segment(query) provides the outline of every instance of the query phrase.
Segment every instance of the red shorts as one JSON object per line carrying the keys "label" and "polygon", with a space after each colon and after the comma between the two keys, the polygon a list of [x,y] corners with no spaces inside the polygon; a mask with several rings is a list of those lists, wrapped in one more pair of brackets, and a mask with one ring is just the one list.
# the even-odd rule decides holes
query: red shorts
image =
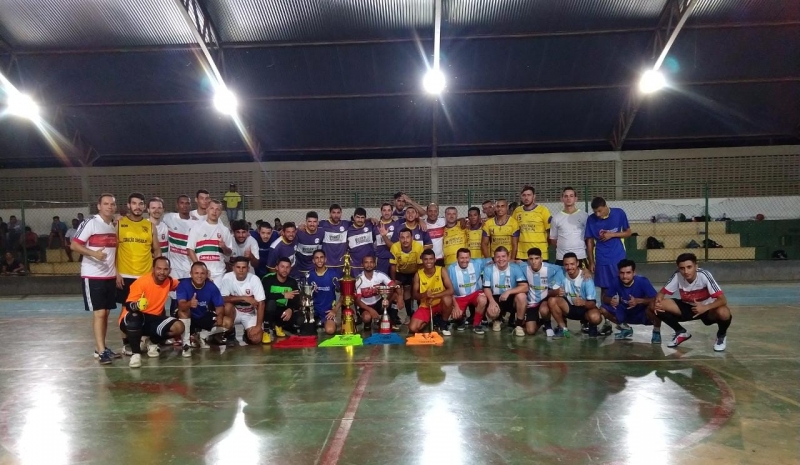
{"label": "red shorts", "polygon": [[440,304],[434,305],[432,309],[427,307],[418,307],[416,311],[413,313],[412,318],[425,322],[430,322],[431,310],[432,310],[434,314],[440,314],[442,310],[441,303]]}
{"label": "red shorts", "polygon": [[478,300],[479,295],[481,295],[483,291],[477,291],[465,296],[455,297],[455,300],[458,306],[461,310],[465,310],[469,305],[477,306]]}

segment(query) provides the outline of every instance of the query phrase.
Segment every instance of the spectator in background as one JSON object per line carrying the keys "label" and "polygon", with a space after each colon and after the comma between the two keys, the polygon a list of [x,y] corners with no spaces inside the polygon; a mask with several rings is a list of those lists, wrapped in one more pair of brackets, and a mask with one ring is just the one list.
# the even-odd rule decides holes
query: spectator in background
{"label": "spectator in background", "polygon": [[61,221],[59,216],[54,216],[51,224],[51,228],[48,240],[48,248],[52,248],[52,242],[54,238],[58,239],[62,247],[66,245],[66,239],[67,225]]}
{"label": "spectator in background", "polygon": [[40,254],[41,251],[38,242],[39,237],[36,233],[32,231],[31,227],[27,226],[23,229],[25,230],[23,241],[24,246],[24,250],[27,256],[27,261],[30,263],[34,263],[39,262]]}
{"label": "spectator in background", "polygon": [[11,252],[6,252],[2,261],[0,264],[0,272],[3,275],[25,275],[25,270],[23,264],[16,260]]}
{"label": "spectator in background", "polygon": [[77,213],[77,219],[79,222],[79,224],[84,222],[84,217],[83,213],[79,213],[81,212]]}
{"label": "spectator in background", "polygon": [[274,231],[276,231],[280,232],[282,229],[282,223],[280,219],[276,217],[274,220],[273,227]]}
{"label": "spectator in background", "polygon": [[225,203],[226,213],[230,225],[231,224],[238,219],[238,214],[242,200],[242,196],[237,191],[237,187],[235,183],[231,183],[229,186],[229,190],[224,194],[223,201]]}
{"label": "spectator in background", "polygon": [[8,235],[7,248],[12,249],[16,248],[21,237],[23,232],[22,223],[18,221],[15,215],[11,215],[7,227],[8,231]]}
{"label": "spectator in background", "polygon": [[8,232],[8,224],[4,222],[2,217],[0,217],[0,250],[6,249],[5,248],[6,243],[6,239]]}
{"label": "spectator in background", "polygon": [[72,251],[70,246],[72,239],[77,235],[77,229],[80,225],[79,219],[73,219],[71,223],[72,223],[72,227],[68,229],[65,235],[64,248],[70,262],[75,261],[73,260]]}

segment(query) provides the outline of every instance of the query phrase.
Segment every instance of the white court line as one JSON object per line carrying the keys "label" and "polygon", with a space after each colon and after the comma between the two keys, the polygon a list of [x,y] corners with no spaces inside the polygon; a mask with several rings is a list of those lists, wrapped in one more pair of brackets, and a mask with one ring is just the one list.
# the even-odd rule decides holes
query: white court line
{"label": "white court line", "polygon": [[[553,364],[630,363],[689,363],[728,362],[723,358],[690,358],[686,359],[648,359],[626,360],[544,360],[492,361],[417,361],[413,360],[405,361],[379,361],[321,362],[285,363],[243,363],[188,365],[142,365],[141,369],[193,368],[191,369],[234,367],[302,367],[318,365],[325,366],[357,365],[361,364],[382,365],[424,364],[429,365],[461,365],[465,364],[480,365],[486,364],[501,365],[520,365],[541,366]],[[120,365],[104,366],[97,365],[93,366],[55,367],[34,367],[0,368],[0,372],[9,371],[64,371],[71,370],[75,371],[103,369],[130,369],[123,361]],[[798,357],[766,356],[764,357],[736,358],[735,361],[740,362],[773,360],[798,362]]]}

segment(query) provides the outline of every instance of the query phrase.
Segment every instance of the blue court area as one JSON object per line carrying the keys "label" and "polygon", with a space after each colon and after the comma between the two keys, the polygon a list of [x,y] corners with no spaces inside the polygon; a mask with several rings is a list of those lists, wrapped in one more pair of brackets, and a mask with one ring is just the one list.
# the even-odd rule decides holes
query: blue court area
{"label": "blue court area", "polygon": [[[633,341],[584,338],[573,321],[573,338],[515,337],[507,331],[482,335],[454,332],[441,347],[391,345],[281,349],[270,345],[196,350],[190,358],[182,358],[179,349],[164,345],[158,358],[144,358],[142,369],[130,370],[125,359],[100,367],[92,357],[91,323],[79,297],[0,298],[0,337],[13,343],[0,345],[0,464],[243,464],[561,464],[570,463],[641,464],[786,464],[799,463],[800,397],[800,323],[797,285],[724,285],[734,317],[726,353],[712,351],[715,328],[688,322],[693,338],[675,349],[650,344],[650,328],[635,325]],[[119,331],[109,327],[109,346],[119,348]]]}

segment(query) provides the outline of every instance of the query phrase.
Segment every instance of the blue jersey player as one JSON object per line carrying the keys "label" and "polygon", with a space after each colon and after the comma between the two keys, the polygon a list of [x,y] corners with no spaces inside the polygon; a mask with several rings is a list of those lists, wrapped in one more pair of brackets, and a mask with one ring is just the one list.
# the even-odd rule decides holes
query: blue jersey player
{"label": "blue jersey player", "polygon": [[606,290],[601,308],[606,318],[617,321],[621,331],[615,334],[615,340],[632,339],[633,331],[629,324],[654,325],[651,342],[655,344],[661,344],[660,331],[661,320],[656,317],[653,308],[657,292],[648,279],[635,273],[636,265],[634,261],[626,259],[618,262],[618,279]]}
{"label": "blue jersey player", "polygon": [[600,197],[595,197],[591,203],[593,214],[587,217],[585,231],[585,238],[587,245],[587,256],[595,284],[602,289],[610,287],[617,279],[617,264],[627,256],[624,244],[624,239],[631,236],[631,229],[625,212],[621,209],[608,207],[605,200]]}
{"label": "blue jersey player", "polygon": [[[176,289],[176,297],[179,315],[184,323],[185,333],[194,334],[203,331],[209,331],[211,335],[225,332],[233,326],[233,315],[226,315],[224,311],[224,304],[222,295],[217,285],[207,279],[207,268],[203,262],[194,262],[190,270],[190,278],[181,279]],[[195,337],[200,347],[208,347],[203,337]],[[189,340],[185,340],[183,344],[189,344]]]}
{"label": "blue jersey player", "polygon": [[322,250],[316,250],[313,254],[312,260],[315,268],[309,273],[308,282],[316,285],[316,291],[313,298],[315,316],[315,320],[322,323],[326,334],[331,335],[335,334],[336,330],[336,316],[341,306],[339,301],[337,301],[335,291],[338,279],[336,272],[332,269],[326,266],[326,253]]}

